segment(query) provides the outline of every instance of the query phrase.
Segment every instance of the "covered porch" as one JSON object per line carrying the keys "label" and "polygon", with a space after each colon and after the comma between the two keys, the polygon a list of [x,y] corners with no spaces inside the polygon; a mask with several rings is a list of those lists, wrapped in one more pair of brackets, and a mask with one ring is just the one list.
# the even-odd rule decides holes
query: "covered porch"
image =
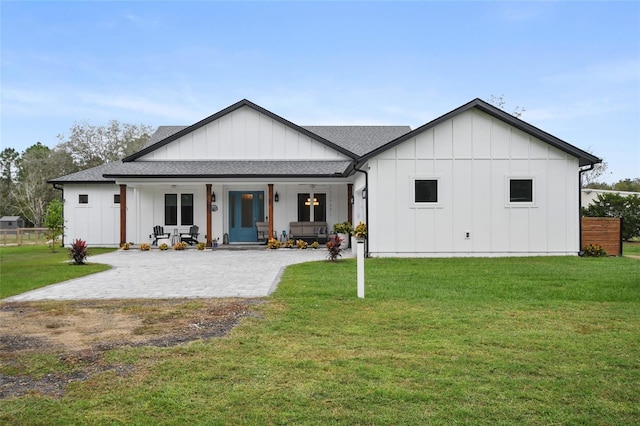
{"label": "covered porch", "polygon": [[[173,235],[185,233],[194,225],[200,227],[198,241],[206,243],[207,247],[211,247],[214,241],[220,244],[255,244],[266,243],[267,238],[291,238],[291,222],[298,222],[325,225],[330,233],[335,223],[364,220],[364,208],[361,197],[356,197],[352,178],[333,177],[329,179],[273,179],[269,180],[225,179],[166,181],[131,180],[118,182],[120,189],[120,244],[130,241],[146,242],[155,225],[164,226],[164,231]],[[266,225],[266,234],[258,235],[257,223]]]}

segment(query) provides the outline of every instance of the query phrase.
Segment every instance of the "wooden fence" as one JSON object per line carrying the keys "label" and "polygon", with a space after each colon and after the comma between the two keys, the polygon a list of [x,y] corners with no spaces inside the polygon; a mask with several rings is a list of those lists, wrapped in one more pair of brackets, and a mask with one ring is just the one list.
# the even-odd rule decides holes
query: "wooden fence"
{"label": "wooden fence", "polygon": [[16,245],[39,244],[43,244],[47,242],[46,236],[47,228],[18,228],[16,229],[0,229],[0,245]]}
{"label": "wooden fence", "polygon": [[622,256],[622,250],[621,223],[621,218],[597,217],[582,217],[582,245],[581,250],[584,250],[587,245],[592,244],[597,244],[603,247],[609,256]]}

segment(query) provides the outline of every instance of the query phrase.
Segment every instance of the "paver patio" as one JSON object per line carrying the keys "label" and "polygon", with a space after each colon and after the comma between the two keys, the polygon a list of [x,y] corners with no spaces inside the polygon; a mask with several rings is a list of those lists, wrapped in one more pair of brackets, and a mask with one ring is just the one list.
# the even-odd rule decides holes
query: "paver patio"
{"label": "paver patio", "polygon": [[[61,300],[135,298],[205,298],[228,297],[263,297],[274,291],[285,267],[292,264],[326,259],[327,251],[323,249],[311,250],[286,249],[272,250],[264,250],[164,251],[156,250],[145,252],[135,250],[115,252],[89,257],[87,261],[112,265],[110,270],[48,286],[4,299],[4,301]],[[344,257],[351,256],[351,251],[344,251]]]}

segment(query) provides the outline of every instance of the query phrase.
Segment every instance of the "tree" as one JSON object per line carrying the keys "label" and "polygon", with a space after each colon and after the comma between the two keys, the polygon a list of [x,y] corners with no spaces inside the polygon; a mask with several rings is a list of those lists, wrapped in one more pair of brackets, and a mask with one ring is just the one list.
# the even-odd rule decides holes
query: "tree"
{"label": "tree", "polygon": [[57,135],[60,141],[59,148],[69,154],[80,169],[84,169],[119,160],[140,150],[149,138],[152,128],[146,125],[122,124],[116,120],[111,120],[107,126],[94,126],[87,122],[75,123],[70,130],[70,134],[67,140],[64,135]]}
{"label": "tree", "polygon": [[633,238],[640,236],[640,198],[636,195],[625,196],[615,193],[598,194],[594,201],[586,208],[582,209],[583,216],[592,217],[619,217],[623,219],[622,228],[622,236],[623,240],[628,241]]}
{"label": "tree", "polygon": [[51,241],[51,250],[55,252],[55,245],[59,237],[63,234],[64,230],[63,209],[63,205],[61,201],[56,198],[49,203],[44,220],[44,224],[47,229],[47,239]]}
{"label": "tree", "polygon": [[603,189],[611,189],[611,186],[601,181],[602,178],[607,174],[608,164],[604,159],[601,163],[594,164],[592,169],[585,172],[581,174],[582,178],[581,184],[582,188]]}
{"label": "tree", "polygon": [[636,192],[640,192],[640,178],[631,179],[627,178],[628,179],[620,180],[613,185],[613,189],[619,191]]}
{"label": "tree", "polygon": [[25,150],[18,162],[17,179],[12,191],[12,197],[20,214],[27,220],[36,226],[40,226],[45,213],[45,209],[50,200],[54,198],[54,190],[46,181],[48,177],[46,173],[48,159],[50,155],[50,149],[39,142]]}
{"label": "tree", "polygon": [[[496,96],[492,94],[488,102],[493,105],[501,109],[505,110],[506,101],[503,94]],[[516,106],[511,113],[511,114],[519,119],[526,110],[524,107]]]}
{"label": "tree", "polygon": [[46,181],[54,178],[74,172],[78,170],[68,153],[57,149],[52,150],[39,142],[25,150],[17,161],[16,183],[12,186],[11,197],[15,210],[27,220],[37,226],[41,226],[48,203],[59,195],[57,191]]}
{"label": "tree", "polygon": [[20,156],[16,150],[12,148],[5,148],[0,154],[0,198],[1,202],[0,207],[0,216],[9,215],[13,215],[18,212],[12,206],[12,188],[16,175],[17,162]]}

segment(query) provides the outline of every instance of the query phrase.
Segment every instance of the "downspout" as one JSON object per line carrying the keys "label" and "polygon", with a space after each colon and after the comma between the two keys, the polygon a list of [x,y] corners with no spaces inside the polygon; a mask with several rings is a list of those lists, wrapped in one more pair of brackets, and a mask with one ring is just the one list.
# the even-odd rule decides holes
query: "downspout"
{"label": "downspout", "polygon": [[365,174],[365,188],[366,192],[365,203],[365,219],[367,227],[367,237],[365,240],[365,258],[369,258],[368,241],[370,233],[369,212],[369,205],[368,172],[360,169],[354,164],[354,170],[361,173]]}
{"label": "downspout", "polygon": [[583,240],[582,235],[582,174],[591,170],[595,167],[595,164],[589,164],[589,167],[584,169],[579,169],[579,188],[578,192],[579,196],[578,212],[579,226],[579,253],[578,251],[579,256],[583,256],[582,245]]}
{"label": "downspout", "polygon": [[64,196],[64,187],[56,183],[53,183],[53,188],[57,190],[61,191],[61,199],[63,206],[62,214],[63,224],[63,231],[61,239],[62,245],[63,248],[64,246],[64,238],[65,234],[64,229],[64,209],[65,211],[64,204],[65,203]]}

